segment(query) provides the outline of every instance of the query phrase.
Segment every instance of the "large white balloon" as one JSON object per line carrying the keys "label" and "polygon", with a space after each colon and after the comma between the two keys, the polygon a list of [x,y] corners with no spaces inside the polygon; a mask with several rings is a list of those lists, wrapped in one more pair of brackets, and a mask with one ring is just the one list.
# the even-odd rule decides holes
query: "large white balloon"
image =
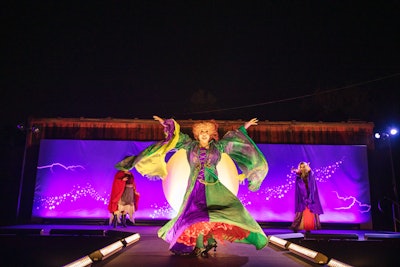
{"label": "large white balloon", "polygon": [[233,194],[237,196],[239,189],[239,185],[238,172],[237,168],[235,164],[228,154],[222,152],[222,156],[220,161],[217,165],[218,177],[222,184],[224,184]]}
{"label": "large white balloon", "polygon": [[[168,202],[175,211],[178,211],[182,203],[187,186],[190,172],[190,167],[188,161],[187,162],[186,150],[181,149],[174,154],[169,160],[167,164],[168,175],[162,182],[164,194]],[[239,188],[238,172],[236,166],[231,158],[227,154],[223,153],[220,161],[217,166],[218,175],[220,182],[224,184],[233,194],[237,195]]]}
{"label": "large white balloon", "polygon": [[178,211],[183,199],[186,189],[190,172],[190,167],[186,155],[186,150],[181,149],[176,152],[169,160],[167,163],[167,169],[168,173],[166,177],[163,179],[162,183],[164,194],[168,202],[175,211]]}

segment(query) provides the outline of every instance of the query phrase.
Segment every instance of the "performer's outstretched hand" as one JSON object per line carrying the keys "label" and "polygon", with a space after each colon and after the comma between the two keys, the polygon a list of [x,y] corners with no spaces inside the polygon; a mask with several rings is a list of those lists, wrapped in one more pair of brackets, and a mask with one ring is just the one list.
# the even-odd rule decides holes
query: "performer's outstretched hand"
{"label": "performer's outstretched hand", "polygon": [[160,124],[164,126],[164,120],[158,116],[154,115],[153,118],[155,120],[159,121]]}
{"label": "performer's outstretched hand", "polygon": [[258,125],[258,119],[256,118],[254,118],[250,120],[244,124],[245,129],[249,129],[248,128],[253,125]]}

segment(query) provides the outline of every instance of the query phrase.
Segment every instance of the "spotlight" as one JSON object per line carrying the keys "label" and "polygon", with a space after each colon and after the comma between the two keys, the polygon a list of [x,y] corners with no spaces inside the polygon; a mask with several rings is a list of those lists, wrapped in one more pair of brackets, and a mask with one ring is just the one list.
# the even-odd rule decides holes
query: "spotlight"
{"label": "spotlight", "polygon": [[93,262],[89,256],[85,256],[75,261],[63,266],[64,267],[82,267],[91,266]]}
{"label": "spotlight", "polygon": [[129,236],[121,240],[121,241],[125,247],[131,245],[135,243],[140,240],[140,235],[137,233],[134,234]]}
{"label": "spotlight", "polygon": [[40,129],[37,127],[33,126],[31,129],[32,132],[36,134],[40,132]]}
{"label": "spotlight", "polygon": [[21,131],[25,131],[25,127],[24,124],[21,123],[17,125],[17,129]]}
{"label": "spotlight", "polygon": [[40,130],[38,127],[34,126],[33,126],[30,128],[26,128],[24,124],[21,123],[17,125],[16,128],[22,132],[28,132],[30,131],[36,134],[37,134],[41,131]]}
{"label": "spotlight", "polygon": [[395,128],[391,128],[393,129],[390,129],[389,133],[392,135],[396,135],[398,132],[399,131]]}
{"label": "spotlight", "polygon": [[387,131],[383,132],[376,132],[374,135],[374,136],[376,139],[385,138],[389,138],[390,136],[394,136],[398,134],[398,129],[396,128],[391,128],[386,132]]}
{"label": "spotlight", "polygon": [[328,261],[328,257],[325,255],[316,251],[303,247],[293,243],[290,243],[288,247],[288,250],[300,256],[317,264],[326,264]]}
{"label": "spotlight", "polygon": [[376,132],[374,135],[375,138],[378,139],[385,139],[390,137],[390,134],[385,132]]}

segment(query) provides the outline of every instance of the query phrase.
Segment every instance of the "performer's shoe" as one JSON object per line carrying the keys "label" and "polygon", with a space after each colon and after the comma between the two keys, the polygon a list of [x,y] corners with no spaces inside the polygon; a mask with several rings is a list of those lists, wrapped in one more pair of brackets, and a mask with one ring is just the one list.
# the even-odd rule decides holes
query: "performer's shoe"
{"label": "performer's shoe", "polygon": [[201,255],[202,255],[202,254],[204,251],[204,249],[197,247],[195,247],[191,253],[190,252],[189,256],[197,257]]}
{"label": "performer's shoe", "polygon": [[134,220],[126,219],[126,225],[130,226],[134,226],[135,224],[135,220],[133,219]]}
{"label": "performer's shoe", "polygon": [[117,216],[115,213],[113,216],[112,223],[111,224],[113,228],[116,228],[117,226],[118,221]]}
{"label": "performer's shoe", "polygon": [[127,218],[126,220],[126,214],[123,214],[121,220],[122,226],[126,228],[127,226],[126,222]]}
{"label": "performer's shoe", "polygon": [[207,244],[207,247],[206,245],[205,250],[201,252],[201,256],[204,257],[208,257],[208,251],[211,251],[209,250],[214,249],[214,253],[216,252],[217,244],[216,240],[215,242],[214,242]]}

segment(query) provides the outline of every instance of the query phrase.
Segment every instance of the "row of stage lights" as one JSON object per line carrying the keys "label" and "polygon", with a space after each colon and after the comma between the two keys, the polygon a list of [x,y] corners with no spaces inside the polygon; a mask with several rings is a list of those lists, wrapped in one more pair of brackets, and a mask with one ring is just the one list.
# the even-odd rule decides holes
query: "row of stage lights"
{"label": "row of stage lights", "polygon": [[30,128],[26,128],[24,124],[21,123],[16,126],[18,130],[20,130],[22,132],[28,132],[30,131],[34,133],[39,133],[40,131],[41,130],[37,127],[35,126],[33,126]]}
{"label": "row of stage lights", "polygon": [[68,264],[63,266],[64,267],[86,267],[90,266],[95,262],[101,261],[111,256],[120,251],[124,248],[133,244],[139,241],[140,237],[139,233],[135,233],[125,238],[111,244],[88,255],[78,259]]}
{"label": "row of stage lights", "polygon": [[398,134],[398,130],[396,128],[392,128],[387,132],[376,132],[374,135],[375,138],[378,139],[385,138],[389,138],[390,136],[394,136]]}
{"label": "row of stage lights", "polygon": [[[284,250],[287,250],[315,264],[333,267],[352,267],[349,265],[333,258],[329,259],[326,255],[299,245],[288,241],[280,237],[271,235],[273,236],[269,236],[269,242],[274,245]],[[300,233],[291,234],[285,235],[288,238],[292,238],[305,237]]]}
{"label": "row of stage lights", "polygon": [[[332,267],[350,267],[352,266],[332,258],[328,260],[327,256],[319,252],[309,249],[276,236],[269,236],[270,243],[282,249],[287,250],[299,256],[316,264],[320,265],[324,265]],[[64,267],[86,267],[91,266],[95,262],[103,260],[113,255],[118,252],[124,248],[137,242],[140,238],[140,234],[134,234],[119,241],[113,243],[101,249],[96,251],[73,262],[63,266]],[[299,235],[304,236],[300,233],[296,235]],[[293,239],[293,236],[289,237]],[[295,235],[297,234],[290,234]]]}

